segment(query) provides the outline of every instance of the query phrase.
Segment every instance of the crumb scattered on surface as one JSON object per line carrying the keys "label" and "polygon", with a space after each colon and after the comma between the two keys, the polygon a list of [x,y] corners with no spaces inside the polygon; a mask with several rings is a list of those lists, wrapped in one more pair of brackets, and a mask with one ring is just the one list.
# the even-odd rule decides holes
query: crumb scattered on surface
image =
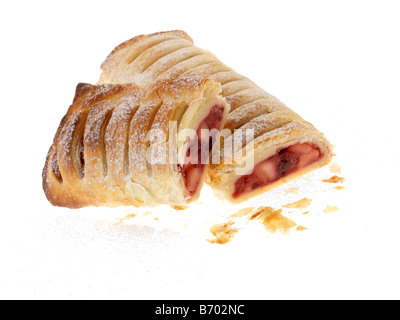
{"label": "crumb scattered on surface", "polygon": [[299,226],[295,229],[298,231],[304,231],[309,229],[303,226]]}
{"label": "crumb scattered on surface", "polygon": [[180,206],[173,206],[172,208],[178,211],[180,211],[188,209],[188,207]]}
{"label": "crumb scattered on surface", "polygon": [[338,174],[341,174],[341,170],[340,166],[336,163],[335,163],[333,164],[332,164],[330,168],[330,172]]}
{"label": "crumb scattered on surface", "polygon": [[231,241],[231,240],[235,235],[238,231],[238,229],[237,228],[233,228],[234,222],[231,222],[233,221],[222,224],[215,225],[211,228],[210,232],[215,236],[215,239],[210,240],[206,240],[211,243],[216,244],[225,244]]}
{"label": "crumb scattered on surface", "polygon": [[274,233],[278,231],[284,234],[288,233],[293,226],[294,228],[297,224],[291,220],[287,218],[282,215],[282,209],[277,210],[273,208],[269,207],[261,207],[254,213],[250,219],[253,220],[257,219],[262,222],[265,228],[269,232]]}
{"label": "crumb scattered on surface", "polygon": [[128,220],[130,220],[136,217],[136,214],[130,214],[126,215],[126,216],[122,218],[118,218],[117,220],[117,224],[121,224]]}
{"label": "crumb scattered on surface", "polygon": [[241,217],[245,216],[249,214],[255,210],[255,208],[251,207],[247,208],[245,208],[230,216],[232,217],[230,218]]}
{"label": "crumb scattered on surface", "polygon": [[336,186],[334,187],[333,188],[333,189],[338,190],[342,190],[346,189],[342,186]]}
{"label": "crumb scattered on surface", "polygon": [[304,198],[300,200],[293,203],[288,204],[283,206],[285,208],[303,209],[307,208],[312,202],[312,200],[310,199]]}
{"label": "crumb scattered on surface", "polygon": [[339,210],[339,208],[335,206],[331,206],[329,205],[322,211],[327,214],[330,213],[334,212]]}
{"label": "crumb scattered on surface", "polygon": [[335,176],[330,177],[332,178],[322,180],[323,182],[330,183],[341,183],[345,181],[345,178],[339,177],[335,175]]}
{"label": "crumb scattered on surface", "polygon": [[310,213],[310,211],[309,211],[301,213],[304,215],[306,215]]}
{"label": "crumb scattered on surface", "polygon": [[297,195],[299,191],[299,189],[297,188],[291,188],[286,191],[286,195],[295,194]]}

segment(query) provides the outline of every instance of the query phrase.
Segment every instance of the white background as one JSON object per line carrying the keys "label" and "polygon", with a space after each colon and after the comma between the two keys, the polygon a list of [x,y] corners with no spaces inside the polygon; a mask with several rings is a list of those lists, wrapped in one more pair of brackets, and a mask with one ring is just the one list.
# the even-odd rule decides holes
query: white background
{"label": "white background", "polygon": [[[206,1],[114,1],[3,1],[0,6],[1,133],[0,286],[0,298],[77,299],[398,299],[400,282],[399,138],[400,80],[400,9],[397,1]],[[269,234],[259,225],[248,225],[228,244],[221,246],[208,243],[212,236],[208,231],[216,218],[223,220],[225,207],[208,195],[194,209],[175,214],[164,208],[144,219],[118,225],[115,218],[136,212],[132,208],[117,210],[92,208],[74,211],[51,207],[41,190],[41,172],[47,152],[59,123],[72,100],[77,82],[95,83],[100,73],[100,64],[116,45],[136,35],[173,29],[183,29],[194,39],[196,44],[213,52],[225,63],[253,80],[323,131],[336,147],[336,159],[343,171],[345,191],[334,191],[319,180],[332,174],[326,169],[293,183],[302,186],[314,199],[310,214],[305,216],[298,211],[287,213],[288,217],[310,229],[302,232],[292,231],[289,235]],[[285,203],[296,198],[284,198],[282,188],[256,201],[268,205],[274,197]],[[326,215],[321,212],[327,204],[339,206],[339,211]]]}

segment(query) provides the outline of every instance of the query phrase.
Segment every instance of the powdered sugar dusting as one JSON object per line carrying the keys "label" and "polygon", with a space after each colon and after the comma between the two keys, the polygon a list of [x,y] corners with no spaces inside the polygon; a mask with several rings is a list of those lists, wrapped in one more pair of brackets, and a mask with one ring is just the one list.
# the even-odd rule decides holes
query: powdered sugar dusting
{"label": "powdered sugar dusting", "polygon": [[[171,115],[181,113],[187,109],[187,102],[203,95],[199,90],[205,90],[212,84],[210,80],[200,77],[158,81],[150,85],[139,87],[135,84],[118,85],[108,84],[97,86],[81,85],[72,106],[68,110],[54,143],[54,151],[58,152],[60,172],[68,183],[63,184],[65,199],[63,205],[69,201],[73,207],[89,204],[105,205],[115,201],[119,204],[134,203],[170,203],[174,205],[185,205],[189,199],[181,176],[176,172],[177,168],[158,165],[165,162],[168,146],[154,144],[159,148],[154,148],[150,164],[147,152],[150,141],[145,140],[150,129],[157,129],[163,133],[168,134],[168,124]],[[165,197],[163,192],[156,192],[160,189],[173,190],[173,196]],[[169,182],[164,177],[152,174],[159,170],[161,175],[171,175],[174,182]],[[86,190],[93,194],[90,199],[85,199]],[[218,90],[206,90],[215,96]],[[146,184],[150,189],[143,188]],[[182,108],[182,111],[175,111]]]}

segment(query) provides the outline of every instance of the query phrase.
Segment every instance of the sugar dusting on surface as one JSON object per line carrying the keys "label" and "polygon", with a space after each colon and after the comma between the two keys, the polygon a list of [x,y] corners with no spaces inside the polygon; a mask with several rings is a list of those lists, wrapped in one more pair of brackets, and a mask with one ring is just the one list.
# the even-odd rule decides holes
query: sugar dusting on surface
{"label": "sugar dusting on surface", "polygon": [[285,195],[287,196],[291,194],[295,194],[297,195],[299,191],[299,189],[297,188],[290,188],[286,191]]}
{"label": "sugar dusting on surface", "polygon": [[[318,228],[318,221],[315,217],[326,217],[326,202],[340,194],[330,189],[326,193],[322,192],[324,185],[324,177],[329,177],[330,172],[329,167],[325,167],[302,178],[297,179],[250,200],[240,205],[230,205],[215,198],[210,187],[205,186],[199,201],[184,210],[178,210],[165,206],[150,209],[138,208],[128,214],[134,213],[135,217],[116,221],[124,225],[150,227],[154,229],[156,233],[166,230],[173,230],[178,233],[192,236],[197,235],[199,241],[215,245],[224,245],[230,243],[234,238],[236,243],[240,242],[249,237],[268,237],[304,235],[308,234],[309,230]],[[293,205],[294,208],[285,208],[287,203],[292,204],[297,203],[301,205]],[[301,206],[307,204],[308,211],[300,210]],[[335,212],[332,205],[328,212]],[[297,190],[297,194],[289,191]]]}

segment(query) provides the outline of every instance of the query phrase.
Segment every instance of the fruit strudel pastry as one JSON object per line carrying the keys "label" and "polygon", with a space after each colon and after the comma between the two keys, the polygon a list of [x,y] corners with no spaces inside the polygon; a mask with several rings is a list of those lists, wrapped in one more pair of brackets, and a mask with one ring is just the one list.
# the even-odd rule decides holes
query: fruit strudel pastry
{"label": "fruit strudel pastry", "polygon": [[53,205],[74,208],[89,206],[107,206],[111,207],[123,205],[152,206],[163,204],[174,206],[186,206],[197,199],[204,181],[206,162],[199,161],[201,157],[208,159],[213,140],[209,135],[201,135],[200,130],[217,132],[222,128],[229,110],[225,101],[221,96],[221,85],[203,77],[192,77],[160,81],[144,86],[133,84],[105,84],[99,85],[79,84],[72,104],[61,122],[47,157],[43,173],[43,188],[48,199]]}
{"label": "fruit strudel pastry", "polygon": [[[217,194],[234,203],[240,202],[325,165],[330,162],[332,155],[332,147],[323,134],[276,98],[259,87],[253,82],[222,63],[211,53],[194,46],[192,39],[184,31],[170,31],[135,37],[116,47],[103,63],[99,83],[126,83],[133,82],[144,84],[161,79],[172,79],[191,76],[206,76],[221,84],[223,89],[222,93],[231,108],[225,124],[224,139],[213,158],[208,175],[207,180]],[[252,139],[242,139],[243,132],[252,132]],[[253,165],[247,165],[252,161]]]}

